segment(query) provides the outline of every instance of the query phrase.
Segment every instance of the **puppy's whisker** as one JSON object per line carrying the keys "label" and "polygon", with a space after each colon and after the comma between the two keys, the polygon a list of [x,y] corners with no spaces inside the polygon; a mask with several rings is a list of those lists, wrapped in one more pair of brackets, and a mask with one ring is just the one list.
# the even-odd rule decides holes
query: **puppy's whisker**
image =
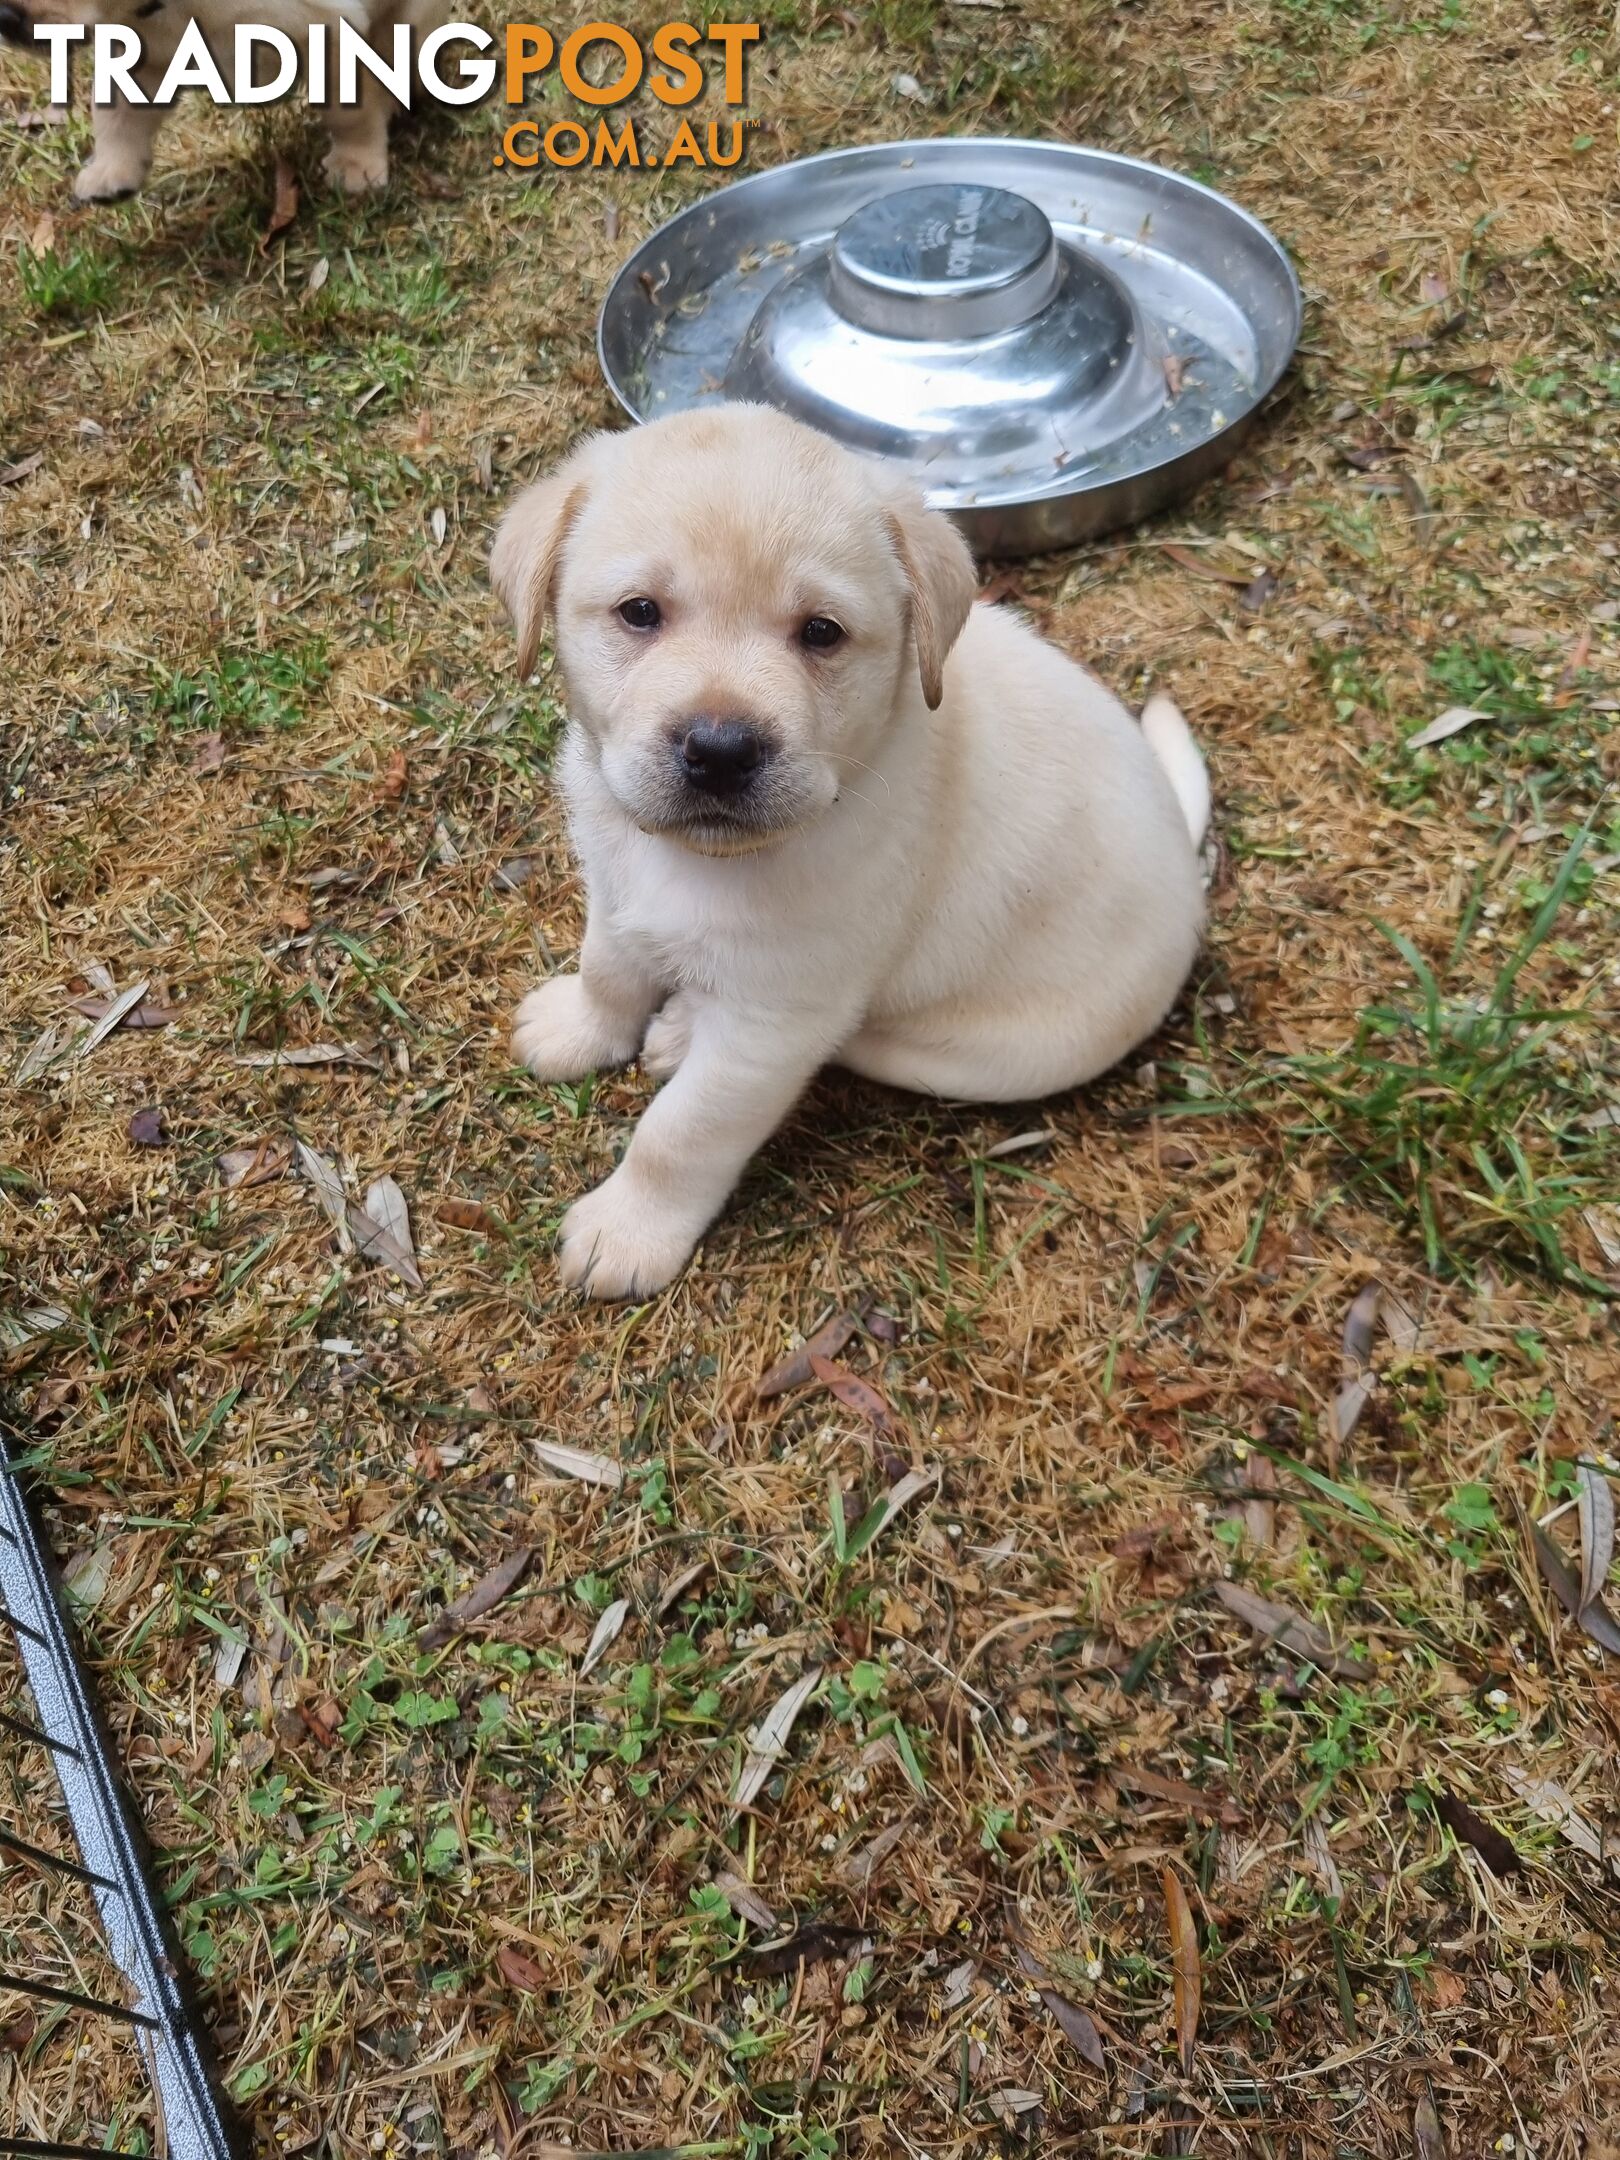
{"label": "puppy's whisker", "polygon": [[841,791],[845,796],[862,803],[876,812],[880,811],[880,805],[869,796],[859,790],[847,786]]}
{"label": "puppy's whisker", "polygon": [[871,765],[846,753],[835,753],[820,751],[809,751],[802,754],[819,758],[871,774],[882,782],[887,795],[893,792],[887,776]]}

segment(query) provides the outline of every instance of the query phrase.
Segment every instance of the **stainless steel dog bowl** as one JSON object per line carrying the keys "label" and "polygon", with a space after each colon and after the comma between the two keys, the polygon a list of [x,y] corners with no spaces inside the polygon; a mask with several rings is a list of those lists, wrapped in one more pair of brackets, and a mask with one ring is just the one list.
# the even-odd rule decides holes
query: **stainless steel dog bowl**
{"label": "stainless steel dog bowl", "polygon": [[833,151],[739,181],[696,203],[653,234],[618,272],[601,311],[597,347],[610,390],[638,422],[725,397],[770,402],[856,448],[910,462],[934,506],[951,512],[983,555],[1018,555],[1065,545],[1149,515],[1227,462],[1290,358],[1300,329],[1301,293],[1283,247],[1258,221],[1203,185],[1137,160],[1057,143],[949,138]]}

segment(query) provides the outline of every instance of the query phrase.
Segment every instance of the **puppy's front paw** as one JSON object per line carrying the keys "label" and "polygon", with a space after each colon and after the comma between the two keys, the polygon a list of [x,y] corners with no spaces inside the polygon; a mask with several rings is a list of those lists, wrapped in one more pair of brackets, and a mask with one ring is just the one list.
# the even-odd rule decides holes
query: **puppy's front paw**
{"label": "puppy's front paw", "polygon": [[691,1044],[693,1024],[693,1005],[689,993],[677,992],[671,996],[650,1023],[640,1056],[641,1067],[648,1077],[662,1083],[672,1077],[686,1056]]}
{"label": "puppy's front paw", "polygon": [[634,1053],[635,1044],[615,1035],[599,1006],[590,998],[579,975],[553,977],[526,996],[517,1009],[512,1038],[512,1056],[543,1081],[575,1081],[596,1070],[625,1064]]}
{"label": "puppy's front paw", "polygon": [[79,202],[112,201],[132,195],[141,188],[147,177],[149,166],[145,158],[116,150],[98,150],[75,176],[72,193]]}
{"label": "puppy's front paw", "polygon": [[386,145],[334,143],[324,160],[322,170],[328,181],[348,195],[353,196],[384,188],[388,183],[389,167]]}
{"label": "puppy's front paw", "polygon": [[685,1224],[651,1208],[622,1168],[572,1206],[564,1217],[559,1238],[559,1274],[565,1286],[601,1300],[643,1297],[664,1287],[680,1272],[697,1244],[697,1235]]}

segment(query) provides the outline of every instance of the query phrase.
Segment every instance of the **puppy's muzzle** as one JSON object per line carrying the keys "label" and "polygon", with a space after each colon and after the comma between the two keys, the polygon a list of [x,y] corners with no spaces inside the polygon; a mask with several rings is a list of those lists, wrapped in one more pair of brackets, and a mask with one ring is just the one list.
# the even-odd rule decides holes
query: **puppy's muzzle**
{"label": "puppy's muzzle", "polygon": [[773,747],[757,727],[742,719],[701,717],[686,723],[676,736],[675,753],[679,773],[687,786],[706,797],[735,800],[747,791],[773,755]]}
{"label": "puppy's muzzle", "polygon": [[33,31],[30,19],[23,10],[6,0],[6,4],[0,4],[0,42],[13,45],[33,47]]}

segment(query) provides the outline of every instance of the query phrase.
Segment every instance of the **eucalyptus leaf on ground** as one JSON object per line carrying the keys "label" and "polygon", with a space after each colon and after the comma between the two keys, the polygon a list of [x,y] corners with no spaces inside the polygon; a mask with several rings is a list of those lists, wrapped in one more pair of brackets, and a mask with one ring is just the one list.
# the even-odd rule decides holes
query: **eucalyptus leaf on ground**
{"label": "eucalyptus leaf on ground", "polygon": [[748,1808],[759,1794],[786,1748],[795,1723],[821,1679],[822,1668],[814,1664],[781,1694],[750,1738],[748,1749],[733,1796],[733,1804],[739,1811]]}
{"label": "eucalyptus leaf on ground", "polygon": [[1233,1582],[1222,1579],[1213,1584],[1215,1595],[1228,1611],[1256,1631],[1336,1677],[1358,1680],[1368,1679],[1371,1670],[1362,1662],[1339,1652],[1326,1632],[1316,1623]]}
{"label": "eucalyptus leaf on ground", "polygon": [[1183,2074],[1191,2075],[1202,2002],[1202,1969],[1196,1927],[1187,1894],[1176,1871],[1167,1865],[1161,1875],[1172,1953],[1174,2018],[1178,2053]]}
{"label": "eucalyptus leaf on ground", "polygon": [[839,1310],[824,1320],[804,1343],[775,1364],[755,1383],[754,1398],[762,1402],[809,1383],[815,1377],[814,1360],[818,1357],[835,1359],[858,1331],[860,1323],[854,1311]]}
{"label": "eucalyptus leaf on ground", "polygon": [[1613,1562],[1616,1538],[1616,1506],[1609,1478],[1599,1466],[1583,1458],[1577,1465],[1580,1543],[1579,1606],[1583,1615],[1604,1589]]}
{"label": "eucalyptus leaf on ground", "polygon": [[609,1605],[599,1617],[579,1667],[579,1677],[583,1680],[592,1672],[622,1631],[630,1610],[629,1599],[620,1598]]}
{"label": "eucalyptus leaf on ground", "polygon": [[1405,748],[1410,751],[1427,747],[1453,736],[1479,721],[1491,717],[1483,711],[1461,706],[1453,706],[1445,710],[1425,726],[1406,739]]}
{"label": "eucalyptus leaf on ground", "polygon": [[1565,1610],[1602,1649],[1620,1656],[1620,1627],[1601,1595],[1595,1594],[1583,1606],[1580,1581],[1549,1536],[1539,1525],[1531,1524],[1530,1533],[1537,1562],[1550,1587]]}
{"label": "eucalyptus leaf on ground", "polygon": [[623,1485],[623,1470],[616,1461],[601,1454],[550,1441],[536,1440],[531,1443],[537,1456],[545,1466],[585,1483],[615,1489]]}

